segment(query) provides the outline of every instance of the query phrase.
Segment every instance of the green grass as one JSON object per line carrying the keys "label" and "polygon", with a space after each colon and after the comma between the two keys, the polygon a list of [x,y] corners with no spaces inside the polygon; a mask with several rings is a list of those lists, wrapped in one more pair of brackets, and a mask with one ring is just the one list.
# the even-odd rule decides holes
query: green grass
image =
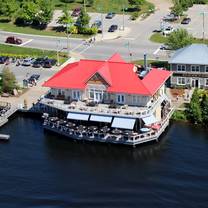
{"label": "green grass", "polygon": [[[56,59],[57,58],[57,54],[56,51],[43,50],[37,49],[28,48],[16,46],[12,46],[3,44],[0,44],[0,56],[4,55],[5,56],[22,57],[43,57],[47,56],[47,57]],[[67,60],[67,56],[66,53],[60,53],[60,63],[62,63],[66,61]]]}
{"label": "green grass", "polygon": [[[54,30],[43,30],[37,29],[27,26],[18,26],[10,22],[0,22],[0,29],[4,31],[19,33],[30,34],[38,35],[49,36],[56,36],[66,37],[66,33],[64,32],[57,32]],[[90,37],[89,35],[73,34],[69,36],[72,38],[80,38],[85,39]]]}
{"label": "green grass", "polygon": [[[163,43],[163,44],[167,42],[167,35],[166,37],[164,36],[160,33],[155,33],[150,37],[150,41],[157,43]],[[203,40],[203,39],[194,38],[192,42],[193,43],[201,43],[208,44],[208,39]]]}

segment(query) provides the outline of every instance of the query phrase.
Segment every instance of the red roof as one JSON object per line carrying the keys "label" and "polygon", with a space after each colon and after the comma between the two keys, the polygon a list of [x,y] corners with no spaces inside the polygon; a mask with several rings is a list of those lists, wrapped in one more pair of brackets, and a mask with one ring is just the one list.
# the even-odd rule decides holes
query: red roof
{"label": "red roof", "polygon": [[88,81],[94,74],[98,73],[106,82],[108,84],[107,89],[108,92],[117,93],[140,94],[143,95],[153,95],[160,87],[167,80],[171,74],[170,72],[163,70],[154,69],[149,72],[142,81],[133,70],[135,64],[127,63],[123,60],[119,54],[114,54],[110,59],[106,61],[90,60],[81,60],[78,62],[73,63],[66,66],[47,81],[42,86],[53,88],[72,89],[84,89]]}

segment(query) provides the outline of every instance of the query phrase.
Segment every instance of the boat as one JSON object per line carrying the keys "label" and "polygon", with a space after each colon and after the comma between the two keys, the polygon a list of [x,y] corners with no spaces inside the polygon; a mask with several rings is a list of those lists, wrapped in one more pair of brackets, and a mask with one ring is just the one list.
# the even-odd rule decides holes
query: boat
{"label": "boat", "polygon": [[10,139],[10,135],[4,134],[0,134],[0,140],[4,141],[8,141]]}

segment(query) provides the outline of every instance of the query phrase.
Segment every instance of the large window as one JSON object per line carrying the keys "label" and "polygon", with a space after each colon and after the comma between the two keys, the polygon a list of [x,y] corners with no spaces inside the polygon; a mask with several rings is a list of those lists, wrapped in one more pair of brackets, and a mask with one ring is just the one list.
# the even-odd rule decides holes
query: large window
{"label": "large window", "polygon": [[177,80],[177,84],[180,85],[185,85],[186,84],[186,80],[185,77],[178,77]]}
{"label": "large window", "polygon": [[125,96],[122,94],[118,94],[117,97],[117,103],[124,104],[125,100]]}
{"label": "large window", "polygon": [[184,65],[177,65],[177,71],[185,71],[186,70],[186,66]]}
{"label": "large window", "polygon": [[208,72],[208,66],[205,66],[205,72]]}
{"label": "large window", "polygon": [[192,65],[191,67],[191,71],[194,72],[199,72],[200,70],[200,66],[198,65]]}
{"label": "large window", "polygon": [[78,100],[80,100],[81,99],[80,92],[79,90],[74,90],[73,89],[72,94],[73,99]]}
{"label": "large window", "polygon": [[104,97],[104,92],[101,90],[90,89],[89,92],[89,98],[93,100],[98,102],[102,102]]}

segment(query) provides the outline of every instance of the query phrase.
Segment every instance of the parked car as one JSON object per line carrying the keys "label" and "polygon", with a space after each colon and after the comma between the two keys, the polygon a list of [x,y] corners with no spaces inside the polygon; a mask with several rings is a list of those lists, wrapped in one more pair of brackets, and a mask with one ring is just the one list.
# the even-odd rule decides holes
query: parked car
{"label": "parked car", "polygon": [[181,24],[189,24],[191,22],[191,18],[186,18],[188,17],[184,18],[181,22]]}
{"label": "parked car", "polygon": [[170,50],[170,48],[166,45],[161,45],[160,48],[160,50]]}
{"label": "parked car", "polygon": [[113,12],[109,12],[106,16],[105,18],[108,19],[112,19],[115,15],[115,13]]}
{"label": "parked car", "polygon": [[78,17],[79,16],[81,12],[81,8],[75,8],[72,13],[71,16],[74,17]]}
{"label": "parked car", "polygon": [[39,58],[35,59],[35,60],[32,65],[32,67],[36,68],[40,68],[42,65],[43,67],[44,61],[47,59],[43,58]]}
{"label": "parked car", "polygon": [[40,76],[39,74],[32,74],[34,75],[30,76],[29,80],[28,78],[28,83],[33,84],[37,82]]}
{"label": "parked car", "polygon": [[5,56],[1,56],[0,59],[0,64],[5,64],[8,59],[9,58]]}
{"label": "parked car", "polygon": [[8,36],[5,42],[6,43],[15,44],[19,45],[22,44],[22,40],[19,38],[13,37],[15,36],[10,36],[9,38]]}
{"label": "parked car", "polygon": [[173,13],[171,13],[163,17],[163,21],[174,21],[178,19],[178,16]]}
{"label": "parked car", "polygon": [[33,59],[31,58],[27,58],[23,60],[22,65],[23,66],[31,66],[32,62],[33,64]]}
{"label": "parked car", "polygon": [[111,25],[109,29],[108,28],[108,32],[113,32],[117,30],[118,29],[118,25]]}
{"label": "parked car", "polygon": [[43,67],[46,68],[50,68],[56,64],[56,60],[54,59],[46,59],[43,64]]}
{"label": "parked car", "polygon": [[168,35],[174,31],[174,28],[170,26],[166,28],[163,30],[163,35]]}
{"label": "parked car", "polygon": [[100,20],[96,20],[91,26],[92,29],[93,27],[98,29],[98,33],[101,33],[102,31],[102,22]]}

